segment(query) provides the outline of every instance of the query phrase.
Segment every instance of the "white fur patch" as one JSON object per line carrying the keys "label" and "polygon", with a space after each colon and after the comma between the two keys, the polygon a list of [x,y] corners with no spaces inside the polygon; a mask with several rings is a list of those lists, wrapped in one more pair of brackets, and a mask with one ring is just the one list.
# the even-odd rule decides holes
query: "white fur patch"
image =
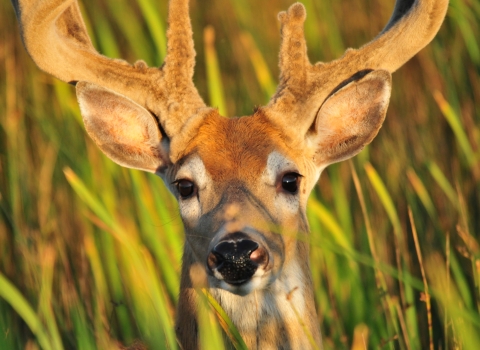
{"label": "white fur patch", "polygon": [[[180,168],[176,175],[176,180],[184,179],[188,179],[194,182],[199,194],[213,182],[207,172],[203,162],[198,155],[187,160]],[[179,199],[179,206],[182,217],[188,222],[199,219],[202,214],[201,206],[197,197],[194,197],[183,200]]]}
{"label": "white fur patch", "polygon": [[279,307],[281,313],[290,317],[296,317],[293,308],[293,306],[299,315],[304,315],[305,311],[304,286],[303,282],[304,278],[302,271],[296,261],[294,261],[284,268],[280,277],[280,283],[276,284],[277,288],[277,295],[286,295],[290,294],[290,300],[282,303],[278,301],[277,304]]}
{"label": "white fur patch", "polygon": [[[276,151],[273,151],[268,157],[267,164],[262,176],[262,180],[269,186],[276,186],[280,176],[285,173],[292,172],[298,172],[298,166],[292,161]],[[278,213],[281,213],[287,211],[292,214],[297,213],[299,208],[299,196],[281,192],[277,192],[275,199],[275,208]]]}

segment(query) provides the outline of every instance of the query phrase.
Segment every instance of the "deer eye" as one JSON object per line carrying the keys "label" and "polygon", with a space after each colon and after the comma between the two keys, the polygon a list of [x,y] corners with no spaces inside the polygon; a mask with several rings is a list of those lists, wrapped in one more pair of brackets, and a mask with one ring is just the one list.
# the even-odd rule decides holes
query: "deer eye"
{"label": "deer eye", "polygon": [[183,179],[175,182],[178,191],[183,200],[189,197],[193,194],[195,190],[195,186],[193,182],[189,180]]}
{"label": "deer eye", "polygon": [[298,189],[299,177],[300,179],[301,175],[297,173],[288,173],[283,176],[282,181],[282,188],[286,191],[293,194],[297,193]]}

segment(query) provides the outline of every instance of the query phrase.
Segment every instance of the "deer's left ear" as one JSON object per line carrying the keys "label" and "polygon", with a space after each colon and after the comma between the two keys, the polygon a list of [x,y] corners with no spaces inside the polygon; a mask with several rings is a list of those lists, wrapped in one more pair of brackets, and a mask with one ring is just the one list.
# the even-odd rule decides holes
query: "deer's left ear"
{"label": "deer's left ear", "polygon": [[377,70],[364,75],[359,79],[354,80],[342,87],[328,98],[319,109],[313,125],[313,132],[309,137],[315,148],[315,162],[317,166],[321,167],[350,158],[360,152],[365,146],[371,142],[378,132],[384,120],[389,102],[391,89],[391,74],[383,70]]}

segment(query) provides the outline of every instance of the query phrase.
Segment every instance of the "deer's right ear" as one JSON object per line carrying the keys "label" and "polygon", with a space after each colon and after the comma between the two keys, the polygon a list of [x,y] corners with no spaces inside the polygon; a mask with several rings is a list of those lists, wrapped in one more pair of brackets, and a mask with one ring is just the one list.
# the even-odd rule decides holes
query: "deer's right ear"
{"label": "deer's right ear", "polygon": [[155,173],[159,173],[169,162],[167,142],[162,142],[162,134],[153,115],[144,108],[128,98],[105,88],[86,82],[80,82],[76,84],[77,97],[86,130],[91,138],[104,153],[115,162],[123,166]]}
{"label": "deer's right ear", "polygon": [[350,158],[360,152],[365,146],[371,142],[378,132],[384,120],[389,102],[391,89],[391,76],[389,72],[382,70],[367,72],[361,72],[355,76],[347,83],[327,98],[318,111],[310,138],[315,148],[315,162],[317,166],[321,167]]}

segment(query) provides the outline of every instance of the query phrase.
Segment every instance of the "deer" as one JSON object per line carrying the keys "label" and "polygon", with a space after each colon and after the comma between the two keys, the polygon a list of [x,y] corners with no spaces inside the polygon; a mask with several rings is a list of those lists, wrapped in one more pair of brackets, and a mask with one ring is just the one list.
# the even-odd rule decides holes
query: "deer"
{"label": "deer", "polygon": [[296,233],[308,234],[309,227],[306,216],[307,199],[324,169],[329,165],[353,157],[375,138],[385,118],[392,86],[391,75],[431,41],[439,30],[447,11],[448,0],[397,0],[391,18],[378,36],[358,49],[348,49],[342,57],[330,62],[310,63],[303,28],[306,17],[305,7],[297,2],[278,15],[281,27],[279,62],[280,75],[277,90],[266,106],[255,108],[253,115],[231,118],[222,117],[217,109],[206,105],[193,83],[195,56],[188,0],[169,0],[166,58],[162,67],[148,67],[144,60],[132,64],[103,56],[93,47],[76,0],[12,0],[19,23],[22,40],[30,56],[40,69],[74,86],[86,131],[103,153],[119,165],[157,174],[177,199],[186,234],[175,328],[179,344],[184,349],[198,349],[197,324],[198,295],[195,289],[195,274],[202,271],[209,291],[235,325],[250,349],[307,349],[313,347],[306,333],[321,347],[322,341],[314,301],[308,241],[299,239]]}

